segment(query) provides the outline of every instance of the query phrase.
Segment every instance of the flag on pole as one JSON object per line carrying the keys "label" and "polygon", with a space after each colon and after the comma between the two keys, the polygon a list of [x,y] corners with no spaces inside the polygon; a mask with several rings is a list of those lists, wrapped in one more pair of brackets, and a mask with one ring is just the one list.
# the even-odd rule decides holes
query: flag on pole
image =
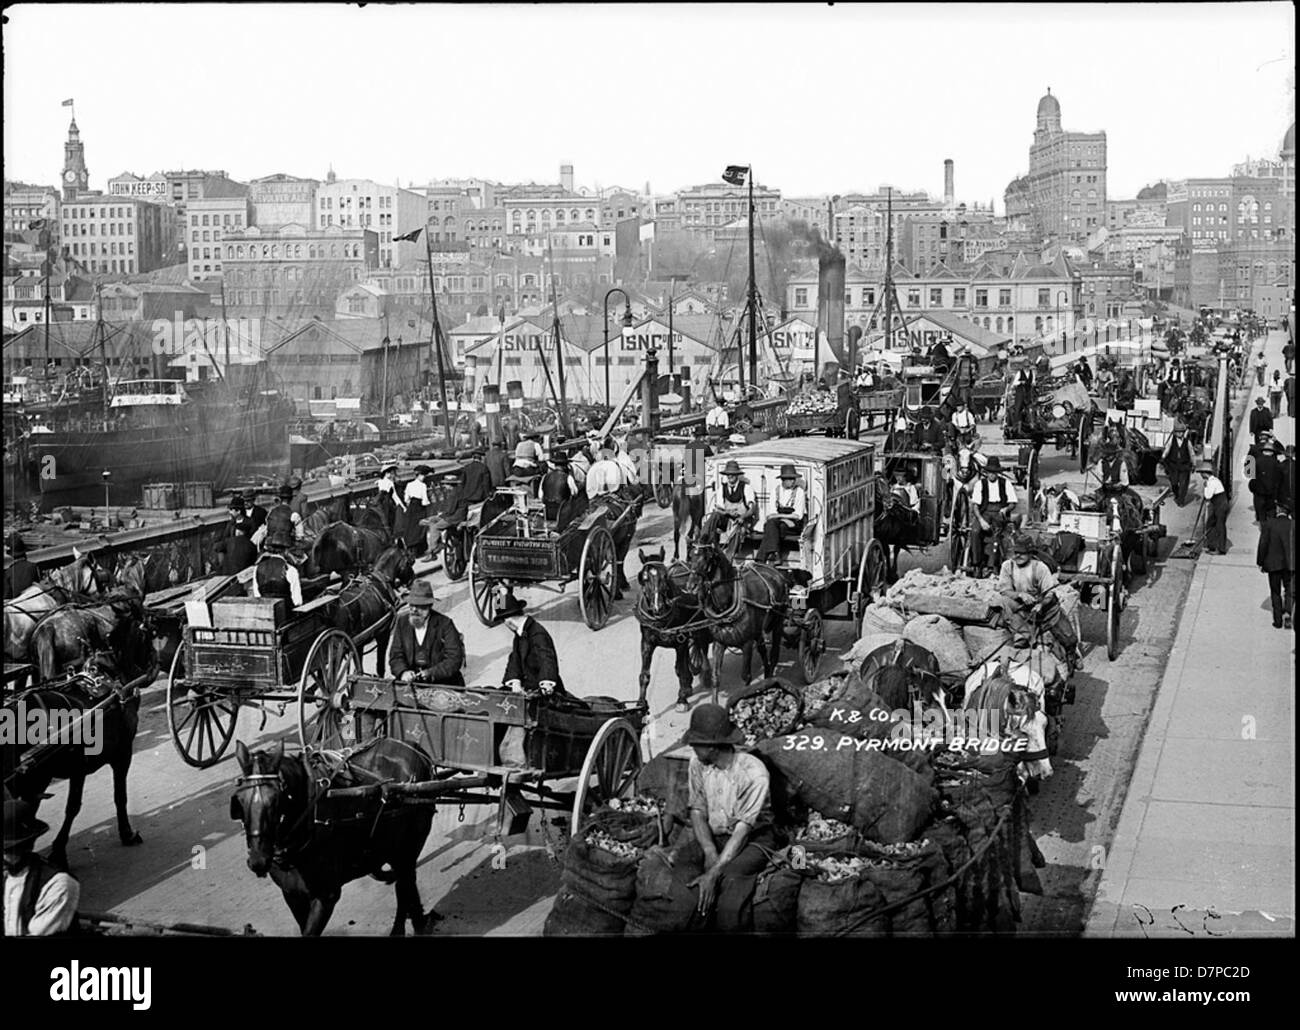
{"label": "flag on pole", "polygon": [[748,168],[743,166],[728,165],[722,175],[722,179],[731,185],[740,186],[744,184]]}
{"label": "flag on pole", "polygon": [[67,99],[62,102],[62,106],[73,106],[74,102],[73,99]]}
{"label": "flag on pole", "polygon": [[29,222],[28,229],[31,231],[37,231],[45,229],[47,224],[47,219],[37,219]]}
{"label": "flag on pole", "polygon": [[423,231],[423,227],[414,230],[407,234],[395,237],[393,242],[397,242],[408,241],[414,243],[418,242],[420,235]]}

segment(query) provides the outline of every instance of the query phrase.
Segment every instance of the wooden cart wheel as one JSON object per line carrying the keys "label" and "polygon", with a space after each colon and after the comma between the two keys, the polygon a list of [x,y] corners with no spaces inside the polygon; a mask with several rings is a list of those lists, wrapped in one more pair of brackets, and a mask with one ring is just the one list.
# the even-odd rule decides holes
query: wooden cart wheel
{"label": "wooden cart wheel", "polygon": [[967,564],[967,547],[969,531],[968,522],[969,510],[969,499],[964,488],[959,487],[950,518],[949,529],[949,567],[954,572],[965,571]]}
{"label": "wooden cart wheel", "polygon": [[823,620],[820,612],[814,608],[807,611],[799,642],[799,654],[801,670],[804,676],[805,683],[810,684],[815,682],[821,658],[826,649]]}
{"label": "wooden cart wheel", "polygon": [[478,540],[476,539],[470,551],[468,566],[469,583],[475,614],[483,625],[490,627],[496,625],[496,597],[494,592],[495,584],[491,578],[485,577],[479,568],[478,559]]}
{"label": "wooden cart wheel", "polygon": [[1119,636],[1122,599],[1124,563],[1121,545],[1118,542],[1112,545],[1110,579],[1107,589],[1107,647],[1108,659],[1112,661],[1117,658],[1119,651]]}
{"label": "wooden cart wheel", "polygon": [[168,721],[174,746],[185,763],[196,768],[209,768],[222,758],[234,734],[240,706],[238,701],[226,695],[187,684],[184,659],[185,651],[183,645],[174,656],[169,674],[168,691]]}
{"label": "wooden cart wheel", "polygon": [[348,679],[363,672],[360,656],[352,639],[343,630],[331,629],[319,634],[308,652],[299,686],[299,733],[301,746],[334,749],[352,743],[344,739],[342,729],[344,706],[348,703]]}
{"label": "wooden cart wheel", "polygon": [[631,796],[635,791],[636,780],[643,763],[639,736],[630,723],[623,718],[611,718],[604,723],[597,732],[586,754],[578,780],[571,819],[570,834],[576,837],[586,817],[593,811],[611,799]]}
{"label": "wooden cart wheel", "polygon": [[1084,413],[1080,419],[1078,433],[1078,450],[1080,465],[1080,473],[1086,473],[1088,468],[1088,461],[1089,441],[1091,434],[1092,413]]}
{"label": "wooden cart wheel", "polygon": [[449,531],[444,541],[443,555],[444,567],[449,581],[458,582],[465,576],[467,568],[466,547],[468,530]]}
{"label": "wooden cart wheel", "polygon": [[1027,462],[1026,483],[1029,494],[1029,501],[1031,505],[1040,485],[1039,474],[1039,448],[1035,446],[1030,452]]}
{"label": "wooden cart wheel", "polygon": [[606,527],[598,525],[591,529],[583,546],[579,569],[579,603],[584,620],[591,629],[599,630],[607,623],[616,586],[616,554],[612,536]]}
{"label": "wooden cart wheel", "polygon": [[859,410],[853,407],[849,407],[846,414],[844,432],[847,439],[854,440],[858,440],[860,435],[861,417]]}

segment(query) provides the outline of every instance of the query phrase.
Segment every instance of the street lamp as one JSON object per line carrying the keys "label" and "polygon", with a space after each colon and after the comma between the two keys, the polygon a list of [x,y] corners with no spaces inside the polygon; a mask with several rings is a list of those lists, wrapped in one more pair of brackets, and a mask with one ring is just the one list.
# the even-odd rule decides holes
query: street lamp
{"label": "street lamp", "polygon": [[1062,353],[1066,353],[1066,332],[1063,324],[1061,320],[1061,298],[1063,295],[1066,299],[1067,311],[1069,303],[1069,292],[1064,289],[1059,289],[1056,294],[1057,310],[1057,324],[1061,331],[1062,345]]}
{"label": "street lamp", "polygon": [[618,287],[613,287],[606,292],[604,299],[604,347],[605,369],[605,404],[612,407],[610,383],[610,364],[608,344],[609,339],[608,324],[608,304],[611,294],[620,293],[625,299],[625,311],[621,322],[625,328],[631,327],[633,319],[630,307],[630,299],[624,290]]}
{"label": "street lamp", "polygon": [[108,469],[102,471],[101,476],[104,487],[105,495],[105,527],[108,527],[110,516],[109,488],[111,473]]}

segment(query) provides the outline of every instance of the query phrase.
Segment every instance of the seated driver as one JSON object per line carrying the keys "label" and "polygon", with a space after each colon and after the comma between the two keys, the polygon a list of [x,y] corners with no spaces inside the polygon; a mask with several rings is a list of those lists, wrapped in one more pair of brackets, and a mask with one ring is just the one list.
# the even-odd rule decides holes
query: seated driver
{"label": "seated driver", "polygon": [[894,484],[891,491],[901,502],[910,515],[909,521],[915,522],[920,514],[920,497],[918,489],[915,484],[915,474],[910,468],[904,465],[899,465],[894,470]]}
{"label": "seated driver", "polygon": [[[441,545],[443,531],[463,525],[468,519],[471,500],[465,487],[463,471],[451,470],[443,474],[442,479],[443,486],[446,491],[441,514],[433,518],[424,520],[428,526],[428,554],[433,557]],[[485,499],[476,497],[475,501]]]}
{"label": "seated driver", "polygon": [[805,490],[798,484],[797,472],[793,465],[787,464],[780,469],[780,483],[775,492],[773,513],[768,516],[765,522],[763,536],[758,552],[758,561],[779,561],[781,545],[790,540],[797,541],[807,519],[807,499]]}
{"label": "seated driver", "polygon": [[733,523],[750,524],[755,520],[757,513],[757,502],[755,492],[748,482],[742,479],[742,471],[736,460],[729,460],[724,467],[722,487],[715,495],[713,506],[706,517],[707,537],[715,539],[731,529]]}
{"label": "seated driver", "polygon": [[986,564],[985,543],[986,537],[995,533],[1001,536],[1006,530],[1018,503],[1015,487],[1003,473],[999,457],[995,455],[989,457],[971,490],[972,522],[971,545],[972,561],[978,575]]}
{"label": "seated driver", "polygon": [[416,681],[456,686],[465,686],[461,671],[465,658],[464,648],[460,634],[452,619],[433,610],[435,599],[428,581],[415,580],[407,599],[408,611],[399,615],[395,621],[388,654],[388,666],[392,677],[403,682]]}
{"label": "seated driver", "polygon": [[997,592],[1008,599],[1007,626],[1016,637],[1029,637],[1037,610],[1042,612],[1050,630],[1071,656],[1075,655],[1078,639],[1070,622],[1058,608],[1053,592],[1059,584],[1058,578],[1045,563],[1036,557],[1034,543],[1030,537],[1018,534],[1013,543],[1013,558],[1003,562],[999,574]]}

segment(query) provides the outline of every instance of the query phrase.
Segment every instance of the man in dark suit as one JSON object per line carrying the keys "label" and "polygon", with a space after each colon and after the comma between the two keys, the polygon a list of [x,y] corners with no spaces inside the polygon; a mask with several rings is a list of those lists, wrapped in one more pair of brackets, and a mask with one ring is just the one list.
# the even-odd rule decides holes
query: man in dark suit
{"label": "man in dark suit", "polygon": [[13,533],[10,539],[8,549],[12,562],[5,571],[4,582],[4,600],[12,600],[39,580],[39,571],[36,565],[27,559],[27,547],[18,533]]}
{"label": "man in dark suit", "polygon": [[492,493],[494,486],[493,478],[489,467],[485,462],[486,451],[482,448],[475,448],[471,453],[470,461],[463,467],[463,491],[465,499],[470,505],[487,499]]}
{"label": "man in dark suit", "polygon": [[1291,515],[1290,499],[1277,502],[1275,510],[1270,511],[1261,522],[1259,543],[1257,549],[1257,564],[1268,577],[1274,628],[1292,628],[1294,562],[1294,525]]}
{"label": "man in dark suit", "polygon": [[492,488],[503,486],[510,473],[511,461],[510,457],[503,449],[500,441],[494,440],[487,451],[484,461],[490,475]]}
{"label": "man in dark suit", "polygon": [[1262,528],[1268,514],[1279,501],[1284,501],[1290,506],[1290,485],[1286,480],[1282,464],[1276,453],[1276,447],[1270,435],[1264,434],[1257,448],[1252,448],[1251,454],[1254,459],[1254,475],[1248,485],[1254,497],[1256,520]]}
{"label": "man in dark suit", "polygon": [[508,661],[503,681],[504,687],[515,691],[567,694],[558,667],[558,658],[553,640],[541,624],[526,613],[524,602],[509,594],[497,610],[514,635],[511,655]]}
{"label": "man in dark suit", "polygon": [[461,670],[465,659],[464,646],[458,629],[450,618],[433,610],[435,599],[429,582],[418,579],[413,585],[407,599],[409,611],[398,616],[395,622],[388,657],[390,676],[405,682],[417,681],[456,686],[465,685]]}
{"label": "man in dark suit", "polygon": [[1251,411],[1248,426],[1251,436],[1255,437],[1263,430],[1271,431],[1273,427],[1273,414],[1266,405],[1265,397],[1261,396],[1256,398],[1255,403],[1256,407]]}
{"label": "man in dark suit", "polygon": [[223,575],[234,575],[255,564],[258,559],[258,551],[249,538],[245,521],[241,520],[233,526],[231,536],[223,540],[217,545],[221,556],[221,571]]}

